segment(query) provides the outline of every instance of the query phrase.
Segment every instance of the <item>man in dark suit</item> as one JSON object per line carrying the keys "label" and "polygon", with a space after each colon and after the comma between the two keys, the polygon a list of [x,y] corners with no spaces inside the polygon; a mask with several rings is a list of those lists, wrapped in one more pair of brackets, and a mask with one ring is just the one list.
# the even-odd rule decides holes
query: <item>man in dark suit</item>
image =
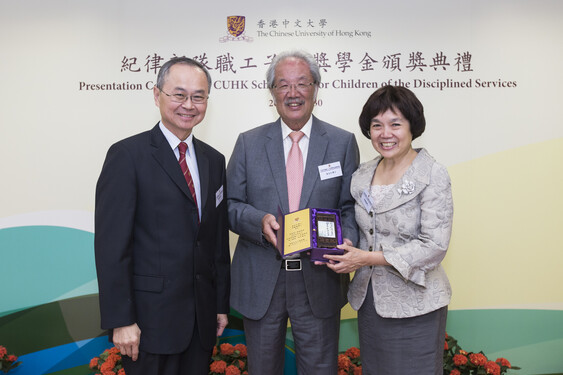
{"label": "man in dark suit", "polygon": [[123,355],[123,363],[127,375],[207,374],[213,346],[226,325],[229,308],[230,266],[226,199],[223,199],[226,183],[224,156],[208,145],[192,136],[192,130],[205,116],[211,79],[205,67],[195,60],[175,57],[163,65],[158,75],[154,93],[155,102],[161,113],[161,120],[153,129],[120,141],[109,148],[96,189],[95,246],[102,328],[110,330],[110,339]]}
{"label": "man in dark suit", "polygon": [[[280,119],[241,134],[238,139],[227,168],[229,217],[230,229],[239,235],[232,266],[232,283],[231,306],[243,315],[249,362],[249,374],[283,375],[285,340],[288,318],[291,323],[296,352],[298,373],[306,375],[328,375],[337,373],[337,361],[340,312],[345,303],[349,276],[331,272],[328,268],[311,263],[309,254],[303,252],[295,259],[283,260],[275,246],[278,227],[275,216],[279,207],[286,213],[308,207],[341,209],[344,236],[353,244],[358,240],[357,228],[354,216],[354,201],[350,193],[350,180],[359,163],[359,150],[354,135],[311,116],[320,80],[319,68],[312,55],[298,51],[276,55],[267,73],[267,79]],[[301,191],[290,182],[296,169],[302,181]],[[294,165],[294,151],[301,155],[301,162]]]}

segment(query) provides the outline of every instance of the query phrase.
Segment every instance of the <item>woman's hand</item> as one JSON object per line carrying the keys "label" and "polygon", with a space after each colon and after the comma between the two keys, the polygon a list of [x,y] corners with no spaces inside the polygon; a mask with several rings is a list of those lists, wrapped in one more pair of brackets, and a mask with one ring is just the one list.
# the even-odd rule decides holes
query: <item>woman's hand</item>
{"label": "woman's hand", "polygon": [[344,244],[336,246],[340,249],[344,250],[344,255],[333,255],[325,254],[324,257],[329,260],[325,265],[337,273],[350,273],[355,271],[363,266],[367,265],[369,253],[366,252],[352,246],[351,242],[345,240]]}

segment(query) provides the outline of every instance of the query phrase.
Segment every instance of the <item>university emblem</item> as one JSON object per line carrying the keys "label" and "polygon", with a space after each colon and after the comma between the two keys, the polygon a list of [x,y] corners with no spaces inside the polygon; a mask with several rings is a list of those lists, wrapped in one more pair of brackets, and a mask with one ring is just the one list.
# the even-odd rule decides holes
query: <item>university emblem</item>
{"label": "university emblem", "polygon": [[238,37],[244,32],[245,28],[245,17],[243,16],[231,16],[227,17],[227,24],[229,33],[235,37]]}
{"label": "university emblem", "polygon": [[227,16],[227,29],[229,34],[225,36],[220,38],[219,41],[223,43],[229,41],[244,41],[251,42],[253,38],[243,35],[245,31],[246,17],[244,16]]}

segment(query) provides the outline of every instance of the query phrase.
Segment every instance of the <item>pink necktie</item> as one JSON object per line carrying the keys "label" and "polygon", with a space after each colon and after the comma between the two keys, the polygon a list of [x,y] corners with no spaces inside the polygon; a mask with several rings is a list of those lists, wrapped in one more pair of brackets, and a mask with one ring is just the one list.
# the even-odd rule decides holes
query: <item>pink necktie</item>
{"label": "pink necktie", "polygon": [[186,152],[188,147],[186,143],[182,142],[178,145],[178,149],[180,154],[179,162],[190,191],[196,205],[196,209],[198,210],[198,219],[199,217],[199,212],[195,190],[193,180],[186,161]]}
{"label": "pink necktie", "polygon": [[303,157],[298,143],[304,135],[304,133],[300,131],[292,131],[289,135],[292,141],[292,145],[288,157],[286,165],[286,173],[288,188],[289,211],[292,212],[298,210],[299,206],[303,180]]}

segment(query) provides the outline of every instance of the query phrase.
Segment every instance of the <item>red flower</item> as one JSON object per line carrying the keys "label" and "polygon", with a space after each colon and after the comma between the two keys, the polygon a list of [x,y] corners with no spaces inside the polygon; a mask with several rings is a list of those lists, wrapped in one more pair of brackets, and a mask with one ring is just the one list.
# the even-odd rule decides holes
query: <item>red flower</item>
{"label": "red flower", "polygon": [[349,357],[343,354],[339,354],[338,357],[338,369],[341,370],[345,370],[347,371],[350,367],[352,363]]}
{"label": "red flower", "polygon": [[356,366],[354,369],[354,375],[362,375],[362,367]]}
{"label": "red flower", "polygon": [[445,341],[444,344],[444,350],[448,350],[449,349],[447,341]]}
{"label": "red flower", "polygon": [[339,368],[337,375],[348,375],[348,372],[346,370],[340,369]]}
{"label": "red flower", "polygon": [[501,369],[499,365],[495,362],[491,361],[489,361],[484,365],[487,374],[496,375],[500,375],[501,371]]}
{"label": "red flower", "polygon": [[241,357],[247,357],[247,347],[243,344],[237,344],[234,346],[234,350],[238,350],[240,354]]}
{"label": "red flower", "polygon": [[115,364],[109,361],[105,361],[100,367],[100,370],[103,372],[111,371],[113,372],[114,365]]}
{"label": "red flower", "polygon": [[455,354],[453,357],[453,361],[456,366],[461,366],[467,364],[468,360],[466,356],[461,354]]}
{"label": "red flower", "polygon": [[502,358],[497,358],[495,362],[496,362],[502,366],[509,368],[511,368],[511,366],[510,362],[506,359],[501,357]]}
{"label": "red flower", "polygon": [[346,349],[345,355],[346,355],[351,359],[355,359],[359,357],[360,357],[360,351],[359,349],[355,347],[352,347],[347,350]]}
{"label": "red flower", "polygon": [[221,354],[226,355],[233,355],[235,350],[232,344],[228,343],[224,343],[220,345],[220,348]]}
{"label": "red flower", "polygon": [[7,353],[7,349],[3,346],[0,345],[0,359],[4,357]]}
{"label": "red flower", "polygon": [[216,356],[218,352],[217,346],[214,346],[213,348],[212,357]]}
{"label": "red flower", "polygon": [[119,370],[117,374],[118,375],[126,375],[125,371],[123,368]]}
{"label": "red flower", "polygon": [[451,371],[450,374],[451,375],[461,375],[460,371],[457,369],[455,369]]}
{"label": "red flower", "polygon": [[477,366],[484,366],[487,362],[488,361],[486,357],[486,356],[481,353],[473,353],[469,355],[469,359],[471,362],[473,364]]}
{"label": "red flower", "polygon": [[118,348],[117,347],[113,347],[109,349],[106,349],[105,353],[106,351],[109,354],[115,354],[119,356],[120,358],[121,356],[121,354]]}
{"label": "red flower", "polygon": [[225,361],[220,360],[218,361],[214,361],[210,366],[210,371],[214,373],[224,373],[226,369],[227,365]]}
{"label": "red flower", "polygon": [[97,368],[99,359],[98,357],[95,357],[91,359],[89,366],[92,370],[93,369]]}
{"label": "red flower", "polygon": [[226,369],[225,374],[228,375],[239,375],[241,374],[240,369],[233,365],[229,365]]}

